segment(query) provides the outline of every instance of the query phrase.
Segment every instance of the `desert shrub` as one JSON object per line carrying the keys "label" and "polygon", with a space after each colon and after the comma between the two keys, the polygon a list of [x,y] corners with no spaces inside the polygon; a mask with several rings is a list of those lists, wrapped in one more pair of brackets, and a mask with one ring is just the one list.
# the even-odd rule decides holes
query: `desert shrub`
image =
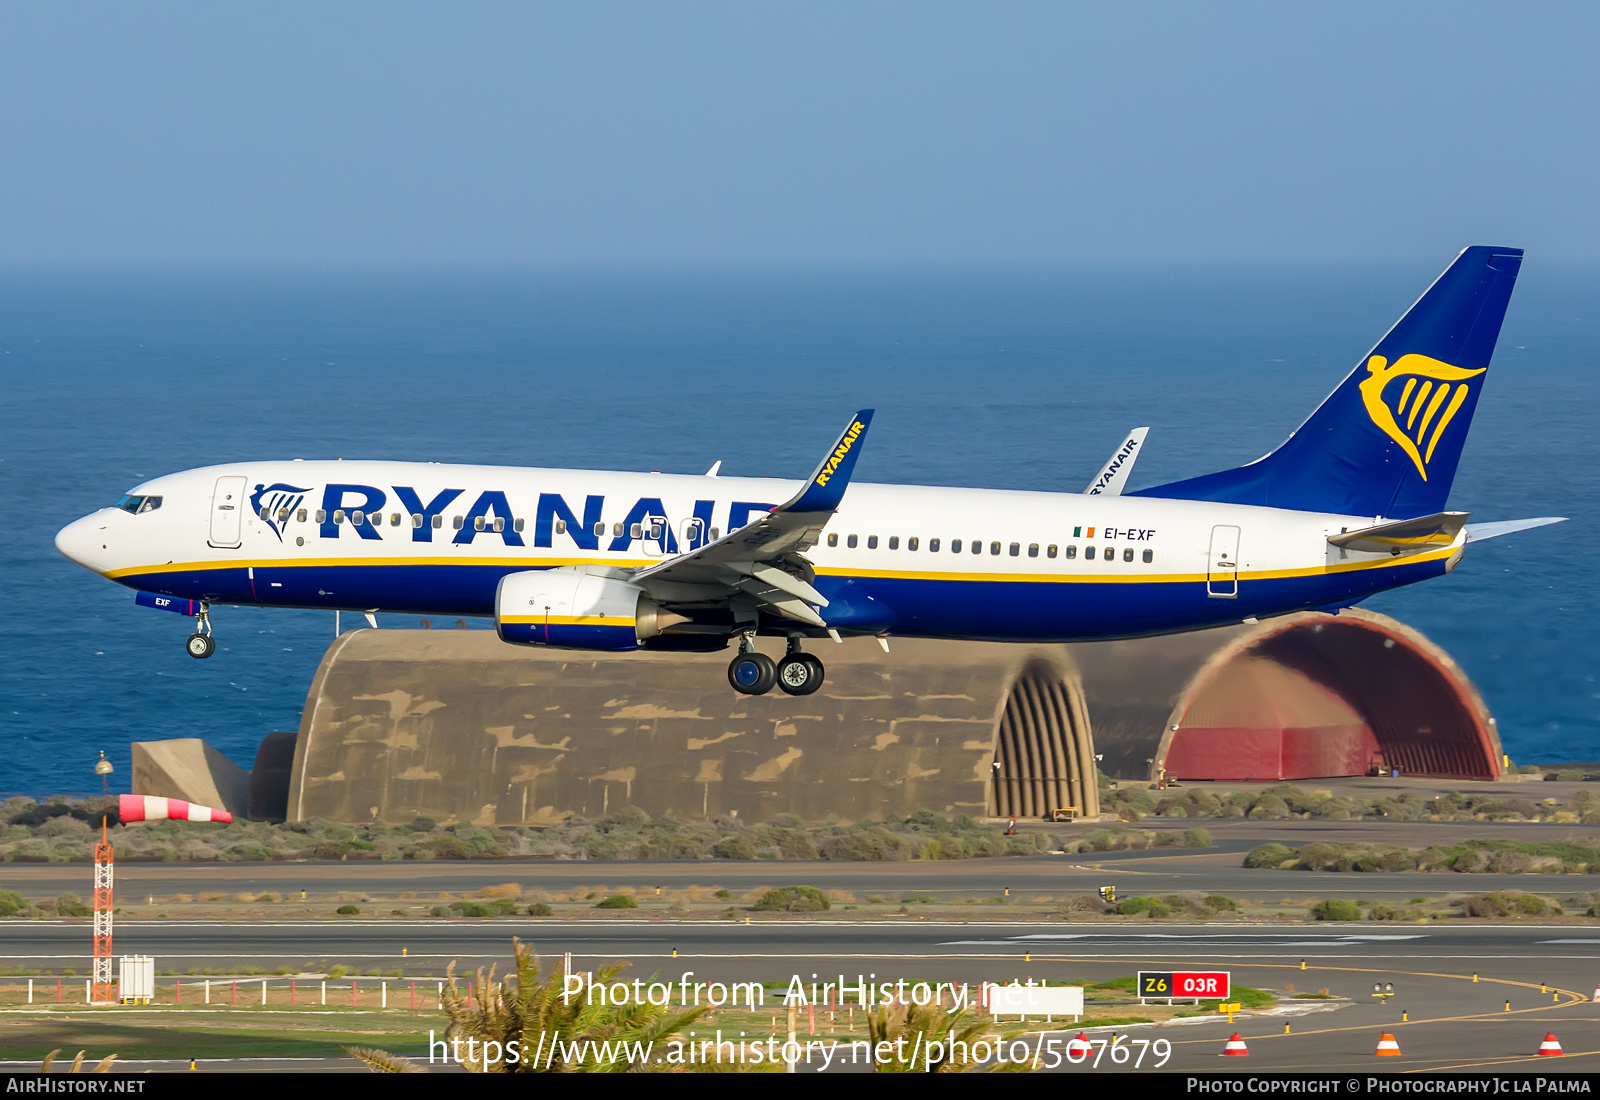
{"label": "desert shrub", "polygon": [[756,858],[756,846],[748,835],[741,833],[726,837],[714,844],[711,850],[713,857],[723,859],[752,860]]}
{"label": "desert shrub", "polygon": [[594,908],[609,909],[634,909],[638,908],[637,902],[631,895],[619,894],[607,898],[597,903]]}
{"label": "desert shrub", "polygon": [[461,917],[476,918],[484,918],[491,916],[491,911],[488,906],[480,902],[464,901],[452,902],[449,909]]}
{"label": "desert shrub", "polygon": [[756,911],[815,912],[830,910],[831,905],[825,894],[817,888],[810,886],[792,886],[767,890],[754,905]]}
{"label": "desert shrub", "polygon": [[1205,897],[1201,903],[1203,907],[1213,913],[1238,910],[1238,906],[1235,900],[1219,894],[1210,894]]}
{"label": "desert shrub", "polygon": [[519,902],[510,898],[499,898],[489,903],[490,915],[497,917],[511,916],[517,913],[520,908]]}
{"label": "desert shrub", "polygon": [[1296,851],[1280,843],[1271,842],[1254,849],[1245,856],[1244,863],[1245,868],[1277,868],[1287,861],[1298,856]]}
{"label": "desert shrub", "polygon": [[28,904],[25,898],[15,891],[0,889],[0,918],[17,916]]}
{"label": "desert shrub", "polygon": [[533,903],[528,906],[526,910],[527,915],[535,917],[549,917],[554,915],[554,910],[548,903]]}
{"label": "desert shrub", "polygon": [[60,916],[69,917],[83,917],[92,915],[92,909],[83,903],[82,899],[76,894],[69,892],[64,892],[56,900],[56,911]]}
{"label": "desert shrub", "polygon": [[1152,897],[1138,896],[1118,902],[1114,910],[1121,915],[1137,915],[1142,913],[1150,917],[1164,917],[1172,914],[1173,906],[1166,902]]}
{"label": "desert shrub", "polygon": [[1283,798],[1275,794],[1264,794],[1257,800],[1248,813],[1248,817],[1258,819],[1281,819],[1289,816],[1289,807]]}
{"label": "desert shrub", "polygon": [[340,905],[336,910],[336,914],[350,916],[359,915],[360,909],[356,906],[352,904]]}
{"label": "desert shrub", "polygon": [[1206,829],[1197,827],[1187,830],[1183,835],[1183,847],[1190,848],[1205,848],[1212,846],[1212,839],[1210,834]]}
{"label": "desert shrub", "polygon": [[1317,921],[1353,921],[1361,919],[1361,911],[1355,902],[1341,899],[1328,899],[1311,907],[1310,914]]}
{"label": "desert shrub", "polygon": [[1106,905],[1097,898],[1087,895],[1073,895],[1057,901],[1056,914],[1064,918],[1100,914],[1106,911]]}

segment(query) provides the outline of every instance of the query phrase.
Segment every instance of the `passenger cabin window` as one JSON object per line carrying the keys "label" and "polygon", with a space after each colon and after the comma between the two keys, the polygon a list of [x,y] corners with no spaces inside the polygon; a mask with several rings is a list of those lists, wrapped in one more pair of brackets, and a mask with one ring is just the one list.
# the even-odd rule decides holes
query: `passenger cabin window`
{"label": "passenger cabin window", "polygon": [[326,510],[318,509],[315,514],[315,522],[319,524],[325,523],[327,519],[327,515]]}
{"label": "passenger cabin window", "polygon": [[395,527],[401,526],[402,520],[400,513],[393,513],[390,517],[390,526]]}
{"label": "passenger cabin window", "polygon": [[1058,552],[1058,548],[1056,544],[1049,544],[1046,550],[1047,557],[1051,559],[1056,559]]}
{"label": "passenger cabin window", "polygon": [[710,530],[710,541],[716,541],[720,536],[720,530],[713,526]]}
{"label": "passenger cabin window", "polygon": [[[604,536],[605,532],[605,525],[603,521],[598,521],[594,524],[593,531],[594,536],[598,538]],[[519,531],[522,529],[519,525],[518,529]]]}
{"label": "passenger cabin window", "polygon": [[999,555],[1001,552],[1001,542],[995,541],[990,543],[990,555]]}
{"label": "passenger cabin window", "polygon": [[503,533],[505,529],[505,522],[504,518],[496,517],[493,522],[493,530],[498,533]]}
{"label": "passenger cabin window", "polygon": [[345,519],[345,512],[341,509],[336,509],[333,514],[333,522],[337,525],[342,525]]}
{"label": "passenger cabin window", "polygon": [[937,553],[940,549],[940,539],[936,538],[932,538],[929,542],[929,549],[930,553]]}
{"label": "passenger cabin window", "polygon": [[838,543],[838,537],[837,533],[830,533],[827,538],[827,545],[830,547],[837,547]]}
{"label": "passenger cabin window", "polygon": [[1126,562],[1132,562],[1134,559],[1134,550],[1131,548],[1125,548],[1123,552],[1123,560]]}
{"label": "passenger cabin window", "polygon": [[[1012,542],[1009,546],[1009,555],[1014,557],[1020,555],[1020,543]],[[1037,545],[1032,546],[1032,556],[1037,556]]]}
{"label": "passenger cabin window", "polygon": [[361,510],[356,510],[351,513],[351,521],[354,526],[363,526],[365,519],[365,513]]}
{"label": "passenger cabin window", "polygon": [[1084,558],[1087,560],[1094,560],[1096,555],[1095,547],[1091,545],[1092,546],[1086,546],[1084,552]]}
{"label": "passenger cabin window", "polygon": [[422,514],[414,513],[411,516],[411,524],[414,529],[421,529],[424,525],[424,518]]}
{"label": "passenger cabin window", "polygon": [[1148,564],[1153,562],[1153,551],[1149,549],[1145,549],[1143,552],[1142,559],[1144,563]]}
{"label": "passenger cabin window", "polygon": [[970,541],[970,552],[975,555],[981,554],[983,549],[981,540],[974,539]]}
{"label": "passenger cabin window", "polygon": [[891,550],[899,549],[899,543],[900,541],[898,536],[890,536],[888,544],[888,548]]}
{"label": "passenger cabin window", "polygon": [[962,552],[963,543],[961,539],[953,539],[951,542],[951,553],[958,554]]}
{"label": "passenger cabin window", "polygon": [[644,536],[643,525],[640,523],[635,523],[630,526],[629,532],[632,539],[642,539]]}
{"label": "passenger cabin window", "polygon": [[457,530],[461,530],[465,524],[462,516],[455,516],[452,521],[453,529]]}
{"label": "passenger cabin window", "polygon": [[556,534],[565,534],[567,531],[567,525],[565,520],[557,519],[554,525],[554,530]]}
{"label": "passenger cabin window", "polygon": [[873,535],[868,537],[867,544],[867,548],[872,549],[876,549],[878,546],[878,536]]}
{"label": "passenger cabin window", "polygon": [[485,528],[485,517],[481,516],[476,516],[473,521],[473,527],[475,531],[483,531]]}
{"label": "passenger cabin window", "polygon": [[307,509],[301,508],[296,512],[296,521],[300,523],[305,523],[307,520]]}
{"label": "passenger cabin window", "polygon": [[914,536],[907,539],[907,549],[910,551],[917,551],[919,548],[919,538]]}
{"label": "passenger cabin window", "polygon": [[858,544],[858,536],[855,534],[851,534],[847,536],[846,543],[848,548],[856,548]]}
{"label": "passenger cabin window", "polygon": [[1029,544],[1028,556],[1032,558],[1037,558],[1039,555],[1039,544]]}
{"label": "passenger cabin window", "polygon": [[1077,558],[1077,548],[1075,544],[1066,546],[1064,555],[1065,559],[1070,560]]}
{"label": "passenger cabin window", "polygon": [[613,529],[612,531],[613,537],[621,537],[623,532],[623,524],[619,521],[613,523]]}
{"label": "passenger cabin window", "polygon": [[432,527],[435,529],[440,529],[443,523],[443,519],[442,515],[437,514],[432,517]]}

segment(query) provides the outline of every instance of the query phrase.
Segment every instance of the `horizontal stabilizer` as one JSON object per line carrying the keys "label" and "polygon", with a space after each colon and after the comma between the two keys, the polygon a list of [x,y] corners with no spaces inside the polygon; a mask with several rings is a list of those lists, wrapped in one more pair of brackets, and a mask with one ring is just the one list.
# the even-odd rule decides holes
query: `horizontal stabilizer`
{"label": "horizontal stabilizer", "polygon": [[1414,553],[1449,546],[1456,540],[1471,514],[1463,512],[1443,512],[1427,516],[1390,522],[1329,536],[1327,542],[1340,548],[1365,552],[1385,552],[1393,554]]}
{"label": "horizontal stabilizer", "polygon": [[1470,524],[1466,526],[1467,542],[1481,541],[1520,531],[1567,521],[1567,517],[1541,517],[1534,518]]}
{"label": "horizontal stabilizer", "polygon": [[1085,490],[1085,495],[1117,496],[1121,494],[1136,461],[1149,429],[1147,425],[1133,429],[1125,438],[1103,468]]}

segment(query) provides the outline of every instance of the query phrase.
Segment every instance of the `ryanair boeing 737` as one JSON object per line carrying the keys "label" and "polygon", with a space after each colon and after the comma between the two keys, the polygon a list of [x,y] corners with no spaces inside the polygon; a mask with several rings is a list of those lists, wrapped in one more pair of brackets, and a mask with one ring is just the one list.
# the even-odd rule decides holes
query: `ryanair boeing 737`
{"label": "ryanair boeing 737", "polygon": [[[214,652],[209,610],[217,604],[350,610],[489,617],[506,643],[589,649],[738,649],[727,675],[736,692],[809,694],[821,686],[824,665],[802,647],[807,639],[865,635],[1036,642],[1114,638],[1184,631],[1310,609],[1337,611],[1378,593],[1452,571],[1469,542],[1559,520],[1547,518],[1474,525],[1445,505],[1522,258],[1518,248],[1466,248],[1284,445],[1247,466],[1134,492],[1121,492],[1145,435],[1136,429],[1083,494],[851,483],[873,412],[857,412],[806,482],[615,472],[391,462],[265,461],[228,464],[157,477],[60,531],[55,544],[66,557],[137,592],[136,603],[198,617],[187,651],[199,659]],[[759,637],[786,638],[786,652],[777,662],[755,648]]]}

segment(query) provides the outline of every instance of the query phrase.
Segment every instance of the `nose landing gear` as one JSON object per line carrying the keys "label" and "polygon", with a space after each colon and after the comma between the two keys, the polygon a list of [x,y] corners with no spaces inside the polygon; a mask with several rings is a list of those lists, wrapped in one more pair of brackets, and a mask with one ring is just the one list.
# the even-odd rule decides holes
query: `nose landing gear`
{"label": "nose landing gear", "polygon": [[186,650],[191,657],[198,659],[209,658],[216,649],[209,617],[209,605],[202,602],[198,617],[198,630],[189,636],[186,642]]}
{"label": "nose landing gear", "polygon": [[777,662],[756,651],[752,636],[746,635],[741,639],[740,652],[729,665],[728,674],[730,685],[738,692],[749,695],[764,695],[775,685],[791,696],[809,695],[819,689],[825,677],[825,669],[819,658],[801,651],[799,637],[790,637],[786,655]]}

